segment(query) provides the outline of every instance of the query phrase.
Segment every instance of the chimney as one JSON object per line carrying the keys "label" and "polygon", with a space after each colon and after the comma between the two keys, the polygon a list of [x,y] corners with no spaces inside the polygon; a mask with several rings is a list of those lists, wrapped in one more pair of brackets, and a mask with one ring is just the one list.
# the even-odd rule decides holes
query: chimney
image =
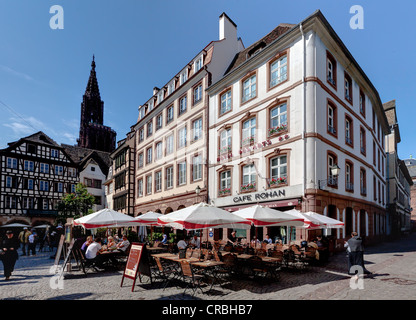
{"label": "chimney", "polygon": [[237,38],[237,25],[227,16],[225,12],[224,12],[220,15],[219,20],[219,40],[227,39],[228,40],[236,40]]}
{"label": "chimney", "polygon": [[154,87],[153,90],[153,95],[156,95],[160,89],[156,87]]}

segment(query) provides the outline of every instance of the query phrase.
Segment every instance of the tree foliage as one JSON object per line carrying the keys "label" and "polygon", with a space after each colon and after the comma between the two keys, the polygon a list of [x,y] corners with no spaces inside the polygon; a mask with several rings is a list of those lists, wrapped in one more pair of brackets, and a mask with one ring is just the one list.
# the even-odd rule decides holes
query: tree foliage
{"label": "tree foliage", "polygon": [[58,210],[60,214],[60,217],[64,219],[69,218],[78,218],[87,214],[94,204],[95,200],[94,196],[87,192],[87,188],[84,184],[78,183],[75,189],[75,193],[70,193],[65,195],[61,200],[58,205]]}

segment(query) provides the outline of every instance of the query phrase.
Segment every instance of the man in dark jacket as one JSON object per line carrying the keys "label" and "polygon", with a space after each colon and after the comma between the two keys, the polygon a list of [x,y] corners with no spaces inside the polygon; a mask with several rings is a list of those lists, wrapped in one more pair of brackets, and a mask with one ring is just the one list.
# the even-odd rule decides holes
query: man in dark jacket
{"label": "man in dark jacket", "polygon": [[18,260],[18,256],[17,249],[19,248],[19,244],[18,240],[13,237],[13,233],[10,229],[6,233],[6,237],[3,241],[1,247],[3,251],[2,256],[2,260],[4,267],[4,272],[5,280],[9,280],[11,275],[14,270],[14,268],[17,258]]}
{"label": "man in dark jacket", "polygon": [[357,232],[352,232],[351,237],[352,238],[347,241],[346,241],[344,245],[347,249],[348,257],[348,273],[352,275],[357,273],[356,272],[352,272],[351,268],[355,266],[357,266],[361,267],[363,272],[366,274],[371,274],[371,272],[366,269],[364,265],[364,251],[363,242],[361,237],[359,237]]}

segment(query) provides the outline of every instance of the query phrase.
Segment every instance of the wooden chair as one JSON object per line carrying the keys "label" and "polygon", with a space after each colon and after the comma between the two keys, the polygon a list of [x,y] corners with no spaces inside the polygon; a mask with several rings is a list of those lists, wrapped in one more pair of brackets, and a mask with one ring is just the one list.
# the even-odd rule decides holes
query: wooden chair
{"label": "wooden chair", "polygon": [[266,256],[267,254],[267,253],[266,249],[262,249],[264,248],[260,249],[257,249],[256,251],[256,255],[261,257],[262,256]]}
{"label": "wooden chair", "polygon": [[200,289],[202,293],[204,293],[201,287],[201,282],[204,277],[203,275],[197,274],[194,273],[192,266],[189,261],[185,260],[181,260],[180,263],[182,273],[182,277],[183,281],[187,283],[187,285],[183,293],[183,296],[187,290],[190,286],[193,291],[193,296],[194,296],[198,288]]}
{"label": "wooden chair", "polygon": [[216,268],[217,276],[222,279],[232,277],[230,276],[234,273],[238,273],[237,270],[238,265],[237,264],[237,257],[235,254],[231,253],[227,254],[222,257],[222,262],[224,262],[224,265],[219,266]]}
{"label": "wooden chair", "polygon": [[234,249],[233,251],[237,254],[243,254],[245,250],[245,248],[241,246],[236,246],[232,249]]}
{"label": "wooden chair", "polygon": [[193,253],[193,249],[189,248],[187,248],[186,251],[186,259],[188,259],[192,257]]}
{"label": "wooden chair", "polygon": [[178,274],[176,270],[169,265],[165,263],[162,263],[161,259],[159,257],[155,257],[155,260],[158,268],[158,272],[156,274],[162,281],[163,288],[165,289],[168,283],[176,278],[178,278]]}
{"label": "wooden chair", "polygon": [[220,256],[219,252],[214,250],[213,253],[214,257],[217,262],[221,262],[222,260],[222,258],[221,260],[222,256]]}

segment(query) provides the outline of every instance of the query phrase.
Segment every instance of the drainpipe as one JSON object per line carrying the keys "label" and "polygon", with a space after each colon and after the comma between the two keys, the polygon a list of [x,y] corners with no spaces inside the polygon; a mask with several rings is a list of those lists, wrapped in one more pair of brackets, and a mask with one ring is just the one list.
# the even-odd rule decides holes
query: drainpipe
{"label": "drainpipe", "polygon": [[306,156],[306,142],[305,138],[306,126],[306,84],[305,80],[306,76],[306,41],[304,33],[302,24],[300,24],[300,31],[302,36],[303,48],[303,52],[302,75],[302,86],[303,88],[302,93],[303,115],[302,113],[303,119],[302,137],[303,145],[303,180],[302,182],[303,196],[305,199],[306,177],[306,165],[307,161]]}

